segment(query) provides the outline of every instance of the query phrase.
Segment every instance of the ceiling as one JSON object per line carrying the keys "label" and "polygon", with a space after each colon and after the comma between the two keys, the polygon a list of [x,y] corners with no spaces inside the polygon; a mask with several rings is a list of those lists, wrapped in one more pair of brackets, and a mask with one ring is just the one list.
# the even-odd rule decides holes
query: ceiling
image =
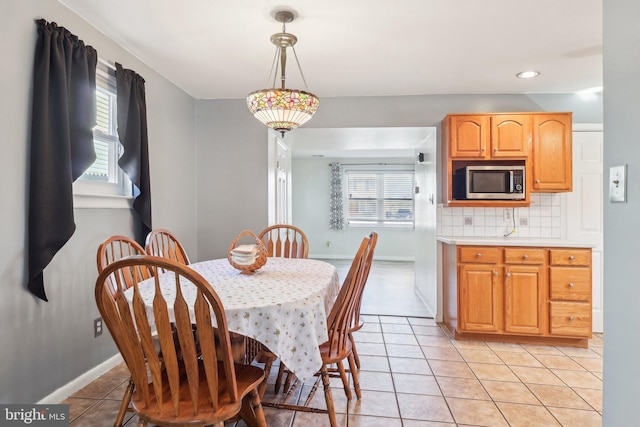
{"label": "ceiling", "polygon": [[[268,80],[275,48],[269,41],[271,34],[281,31],[281,25],[272,18],[276,10],[287,9],[296,13],[296,19],[287,26],[287,31],[297,36],[296,51],[310,90],[320,97],[451,94],[571,93],[602,86],[602,0],[398,0],[191,0],[179,2],[174,0],[59,0],[113,40],[196,99],[244,98],[249,92],[273,85]],[[290,53],[287,70],[288,88],[305,89]],[[540,77],[528,80],[516,79],[515,73],[530,69],[540,71]],[[113,62],[120,58],[102,58]]]}

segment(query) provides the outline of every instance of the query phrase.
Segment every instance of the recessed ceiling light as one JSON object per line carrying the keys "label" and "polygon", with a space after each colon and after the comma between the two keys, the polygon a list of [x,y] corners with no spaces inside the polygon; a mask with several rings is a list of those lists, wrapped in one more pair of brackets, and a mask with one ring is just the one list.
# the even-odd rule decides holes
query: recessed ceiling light
{"label": "recessed ceiling light", "polygon": [[524,71],[517,74],[515,75],[519,78],[524,79],[531,78],[539,76],[540,73],[537,71]]}

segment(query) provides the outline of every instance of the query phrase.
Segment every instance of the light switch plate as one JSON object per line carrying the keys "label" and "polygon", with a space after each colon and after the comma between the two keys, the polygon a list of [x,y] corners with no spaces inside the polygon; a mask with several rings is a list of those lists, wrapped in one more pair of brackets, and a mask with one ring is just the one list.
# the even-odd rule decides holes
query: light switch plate
{"label": "light switch plate", "polygon": [[610,202],[626,202],[626,174],[627,165],[611,167],[610,170],[609,187],[610,185],[609,194],[609,198]]}

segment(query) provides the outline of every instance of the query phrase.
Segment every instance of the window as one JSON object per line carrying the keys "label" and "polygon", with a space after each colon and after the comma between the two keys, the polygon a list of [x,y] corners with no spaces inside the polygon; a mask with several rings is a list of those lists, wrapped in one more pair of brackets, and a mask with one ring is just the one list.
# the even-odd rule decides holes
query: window
{"label": "window", "polygon": [[393,170],[345,170],[346,182],[346,217],[348,225],[353,226],[363,225],[392,226],[414,226],[414,170],[403,170],[395,169]]}
{"label": "window", "polygon": [[131,182],[118,165],[118,160],[122,153],[122,147],[119,141],[117,130],[117,96],[115,71],[99,61],[96,72],[96,125],[93,131],[96,160],[74,184],[74,191],[76,195],[108,196],[131,196]]}

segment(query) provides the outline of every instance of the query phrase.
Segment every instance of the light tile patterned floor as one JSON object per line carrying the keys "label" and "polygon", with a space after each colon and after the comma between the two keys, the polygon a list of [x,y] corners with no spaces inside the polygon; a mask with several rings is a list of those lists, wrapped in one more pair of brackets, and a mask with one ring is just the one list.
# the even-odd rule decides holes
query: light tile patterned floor
{"label": "light tile patterned floor", "polygon": [[[578,427],[600,427],[602,423],[602,334],[594,334],[587,349],[452,340],[442,328],[429,318],[381,315],[365,315],[365,327],[355,336],[362,364],[360,374],[363,399],[347,401],[339,380],[332,380],[332,389],[340,427],[419,427],[488,426],[534,427],[553,426]],[[71,426],[112,426],[128,377],[126,366],[120,365],[64,401],[70,404]],[[274,427],[325,427],[329,425],[327,415],[295,412],[265,408],[268,425]],[[307,395],[312,384],[303,384],[288,399],[295,401]],[[375,278],[366,284],[369,292],[377,292],[374,287],[396,282],[391,279],[379,281]],[[321,387],[312,400],[312,406],[324,407],[324,396]],[[265,400],[282,399],[282,394],[274,395],[270,385]],[[138,418],[128,414],[126,426],[134,426]],[[228,423],[228,427],[245,427],[244,423]],[[275,366],[269,381],[274,382]]]}

